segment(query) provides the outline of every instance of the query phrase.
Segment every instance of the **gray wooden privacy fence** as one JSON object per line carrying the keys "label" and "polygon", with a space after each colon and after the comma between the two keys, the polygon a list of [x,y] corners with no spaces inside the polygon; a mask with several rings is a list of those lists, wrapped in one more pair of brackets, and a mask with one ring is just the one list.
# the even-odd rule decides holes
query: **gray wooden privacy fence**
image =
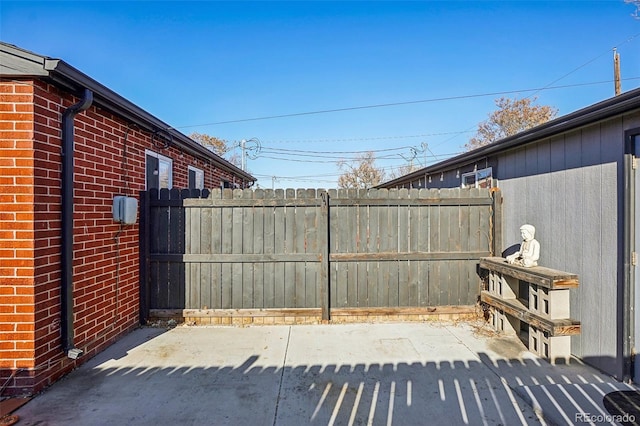
{"label": "gray wooden privacy fence", "polygon": [[476,270],[479,258],[494,255],[497,228],[491,225],[499,221],[496,195],[484,189],[314,190],[249,190],[215,189],[202,193],[186,190],[154,190],[141,193],[141,316],[148,315],[149,309],[250,309],[321,308],[324,319],[329,319],[331,308],[381,308],[474,305],[480,292]]}

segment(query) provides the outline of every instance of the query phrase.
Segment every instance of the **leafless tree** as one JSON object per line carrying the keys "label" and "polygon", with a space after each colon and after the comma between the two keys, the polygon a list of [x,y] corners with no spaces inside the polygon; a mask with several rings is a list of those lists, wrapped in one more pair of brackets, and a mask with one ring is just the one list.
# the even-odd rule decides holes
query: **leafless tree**
{"label": "leafless tree", "polygon": [[338,167],[345,172],[339,177],[338,182],[339,188],[370,188],[382,182],[385,175],[384,170],[375,166],[375,156],[373,152],[367,152],[360,155],[355,161],[342,161],[338,162]]}
{"label": "leafless tree", "polygon": [[632,14],[636,19],[640,19],[640,0],[625,0],[625,3],[635,6],[635,10]]}
{"label": "leafless tree", "polygon": [[188,136],[197,142],[213,151],[216,154],[237,166],[240,166],[241,162],[240,156],[236,154],[230,155],[231,149],[232,149],[228,142],[222,139],[209,135],[195,132]]}
{"label": "leafless tree", "polygon": [[488,119],[478,124],[478,129],[476,135],[470,139],[464,148],[468,151],[481,147],[518,133],[544,123],[554,118],[558,112],[556,108],[549,106],[534,105],[536,98],[511,99],[502,97],[495,101],[497,109],[489,115]]}

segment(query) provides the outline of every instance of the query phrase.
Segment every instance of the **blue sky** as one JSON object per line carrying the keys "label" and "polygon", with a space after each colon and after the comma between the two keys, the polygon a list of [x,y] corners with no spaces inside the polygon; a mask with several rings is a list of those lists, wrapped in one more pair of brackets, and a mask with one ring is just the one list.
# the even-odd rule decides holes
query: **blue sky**
{"label": "blue sky", "polygon": [[[340,172],[336,161],[351,159],[363,151],[373,151],[379,159],[377,165],[389,171],[412,158],[412,147],[423,151],[413,160],[416,165],[432,164],[460,152],[476,126],[493,110],[498,96],[523,97],[536,94],[539,104],[553,105],[563,115],[613,96],[613,47],[621,54],[622,88],[626,91],[640,86],[640,21],[631,16],[635,8],[621,0],[593,1],[554,1],[292,2],[46,1],[0,1],[0,39],[43,55],[60,58],[186,134],[196,131],[234,142],[254,138],[260,140],[261,152],[251,151],[248,167],[262,188],[334,188]],[[561,88],[534,91],[548,86]]]}

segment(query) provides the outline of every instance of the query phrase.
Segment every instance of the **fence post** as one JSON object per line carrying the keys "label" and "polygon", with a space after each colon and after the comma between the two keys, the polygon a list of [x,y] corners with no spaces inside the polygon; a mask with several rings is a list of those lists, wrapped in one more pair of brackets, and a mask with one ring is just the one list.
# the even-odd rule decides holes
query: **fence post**
{"label": "fence post", "polygon": [[501,191],[497,188],[492,188],[491,193],[493,199],[492,208],[492,221],[493,229],[489,232],[492,232],[493,242],[492,246],[493,256],[502,256],[502,198]]}
{"label": "fence post", "polygon": [[321,215],[319,223],[319,235],[318,240],[321,250],[320,281],[321,304],[322,316],[322,321],[330,321],[330,275],[329,253],[330,249],[329,204],[329,192],[323,191],[320,195],[322,199],[321,210]]}
{"label": "fence post", "polygon": [[149,191],[140,191],[139,226],[139,237],[140,255],[139,264],[140,268],[139,295],[140,299],[139,308],[139,320],[140,324],[144,325],[149,315],[149,277],[148,273],[149,269],[149,219],[150,214]]}

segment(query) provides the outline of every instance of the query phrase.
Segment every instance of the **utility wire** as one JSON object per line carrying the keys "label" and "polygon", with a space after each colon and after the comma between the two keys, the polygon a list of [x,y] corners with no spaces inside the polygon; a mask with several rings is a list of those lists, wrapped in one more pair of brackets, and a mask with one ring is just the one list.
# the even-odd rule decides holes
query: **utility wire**
{"label": "utility wire", "polygon": [[[638,37],[639,33],[628,38],[623,42],[577,67],[541,88],[516,91],[509,91],[452,97],[393,103],[327,110],[272,116],[222,122],[210,123],[211,125],[232,123],[237,122],[252,121],[308,115],[373,108],[377,108],[431,102],[472,98],[484,96],[491,96],[534,91],[535,92],[526,97],[532,97],[544,90],[583,86],[610,83],[611,80],[599,82],[557,86],[552,85],[594,62],[603,56]],[[449,138],[437,145],[446,143],[463,133],[471,131],[475,126],[461,132],[455,132],[453,137]],[[283,180],[305,180],[301,177],[295,178],[271,177]],[[287,161],[305,162],[305,160],[283,159],[278,160]],[[429,148],[429,151],[437,161],[438,157]],[[634,80],[639,78],[635,77],[622,80]],[[302,151],[300,152],[319,153],[311,151]],[[339,174],[330,176],[341,176]],[[396,169],[401,166],[391,168]],[[266,158],[278,159],[272,157]],[[296,150],[288,150],[292,152]],[[321,177],[326,177],[326,174]],[[282,151],[288,151],[283,149]]]}
{"label": "utility wire", "polygon": [[[557,86],[549,86],[534,88],[516,90],[492,92],[476,94],[455,96],[408,101],[360,106],[322,110],[295,113],[231,120],[181,126],[169,128],[172,129],[182,129],[186,128],[208,126],[265,120],[331,113],[368,109],[380,108],[425,103],[430,103],[446,101],[467,99],[527,92],[538,92],[544,90],[551,90],[611,83],[612,80],[592,82]],[[639,77],[624,80],[640,79]]]}
{"label": "utility wire", "polygon": [[[569,72],[547,84],[547,85],[535,91],[530,95],[526,97],[529,98],[534,96],[541,91],[553,88],[552,85],[574,73],[588,65],[607,54],[615,50],[619,47],[627,43],[640,36],[640,32],[636,34],[631,36],[622,42],[591,59]],[[459,135],[456,135],[441,142],[434,146],[438,146],[444,144],[456,138]],[[634,78],[622,79],[622,81],[639,79],[636,77],[632,77]],[[613,82],[613,80],[610,80],[602,83],[609,83]],[[470,129],[474,129],[477,125],[470,127]]]}
{"label": "utility wire", "polygon": [[411,146],[403,146],[403,147],[383,149],[373,150],[349,151],[321,151],[299,150],[294,150],[279,148],[263,148],[263,151],[283,152],[313,154],[362,154],[370,152],[383,152],[398,151],[415,148]]}
{"label": "utility wire", "polygon": [[[313,175],[291,176],[275,176],[271,174],[265,174],[253,173],[253,176],[257,178],[273,178],[285,180],[310,179],[320,178],[335,177],[339,177],[344,173],[332,173]],[[407,165],[405,161],[405,163],[380,167],[378,169],[386,171],[392,171]],[[439,160],[435,159],[426,163],[433,163]],[[454,153],[452,154],[442,154],[445,155],[456,155],[461,153]]]}
{"label": "utility wire", "polygon": [[[272,159],[273,160],[294,162],[305,163],[334,163],[357,161],[360,159],[357,157],[341,157],[321,156],[298,154],[299,156],[308,157],[313,157],[310,159],[286,158],[287,157],[276,157],[264,155],[261,155],[260,158]],[[390,156],[385,156],[375,157],[376,160],[383,160],[396,159],[403,158],[399,155],[394,155]],[[323,161],[323,158],[328,159]]]}
{"label": "utility wire", "polygon": [[[265,155],[261,154],[258,158],[264,158],[282,161],[300,162],[309,163],[332,163],[350,161],[356,161],[360,159],[358,156],[354,157],[327,156],[311,154],[285,154],[290,156],[307,157],[311,157],[311,159],[289,158],[289,157]],[[400,154],[389,154],[391,155],[376,156],[375,161],[381,160],[398,159],[405,158]],[[435,155],[432,151],[430,156],[435,158],[436,160],[440,157],[445,157],[459,154],[459,152],[453,153]],[[271,153],[273,155],[275,155],[279,153]],[[330,159],[328,160],[318,160],[320,159]]]}
{"label": "utility wire", "polygon": [[[260,158],[270,159],[274,160],[294,162],[305,163],[336,163],[340,160],[341,160],[340,158],[336,157],[335,156],[333,160],[326,160],[310,159],[308,160],[287,158],[267,156],[265,155],[261,155]],[[342,160],[347,161],[349,161],[349,159],[342,159]],[[323,157],[326,158],[328,157]]]}
{"label": "utility wire", "polygon": [[627,43],[640,36],[640,32],[636,34],[631,36],[622,42],[611,48],[601,54],[586,62],[576,68],[553,81],[548,84],[539,90],[528,96],[530,97],[535,96],[539,91],[544,90],[549,87],[561,80],[583,68],[599,59],[604,56],[615,50],[619,47]]}
{"label": "utility wire", "polygon": [[465,131],[455,131],[451,132],[427,133],[415,135],[384,136],[369,137],[349,138],[336,138],[314,139],[280,140],[265,140],[264,143],[271,143],[275,144],[284,143],[310,143],[333,142],[353,142],[362,141],[381,140],[398,139],[421,138],[436,136],[445,136],[455,134],[464,133]]}
{"label": "utility wire", "polygon": [[[389,152],[384,150],[376,151],[374,150],[349,153],[349,156],[341,155],[337,155],[341,153],[309,151],[307,154],[305,151],[291,152],[282,152],[274,150],[263,149],[259,157],[265,158],[264,153],[273,155],[277,155],[284,159],[291,157],[311,157],[315,159],[319,158],[323,158],[339,160],[352,159],[359,159],[363,154],[379,152]],[[395,158],[403,156],[399,151],[398,153],[381,155],[374,157],[378,159]],[[411,147],[407,147],[401,151],[411,150]]]}

